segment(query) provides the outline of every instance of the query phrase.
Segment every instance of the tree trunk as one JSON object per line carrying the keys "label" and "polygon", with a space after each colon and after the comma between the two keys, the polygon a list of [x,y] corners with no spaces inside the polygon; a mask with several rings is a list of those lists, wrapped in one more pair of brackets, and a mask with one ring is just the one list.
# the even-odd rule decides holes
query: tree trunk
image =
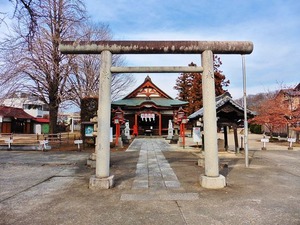
{"label": "tree trunk", "polygon": [[49,110],[50,121],[49,132],[52,133],[56,133],[58,132],[57,125],[58,111],[59,107],[55,104],[51,103],[53,104],[50,103]]}

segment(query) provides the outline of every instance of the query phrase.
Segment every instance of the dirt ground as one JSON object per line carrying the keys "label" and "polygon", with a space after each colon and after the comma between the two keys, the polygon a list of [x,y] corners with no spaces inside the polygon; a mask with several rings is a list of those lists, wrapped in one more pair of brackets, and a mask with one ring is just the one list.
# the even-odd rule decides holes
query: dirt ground
{"label": "dirt ground", "polygon": [[[78,148],[78,145],[71,142],[62,142],[61,144],[55,143],[50,143],[51,149],[51,151],[78,151],[91,152],[95,151],[95,147],[92,145],[88,144],[84,144],[84,146],[80,145],[80,148]],[[123,147],[118,147],[114,144],[112,144],[110,149],[111,149],[112,152],[120,152],[125,151],[133,140],[133,139],[127,144],[123,144]]]}

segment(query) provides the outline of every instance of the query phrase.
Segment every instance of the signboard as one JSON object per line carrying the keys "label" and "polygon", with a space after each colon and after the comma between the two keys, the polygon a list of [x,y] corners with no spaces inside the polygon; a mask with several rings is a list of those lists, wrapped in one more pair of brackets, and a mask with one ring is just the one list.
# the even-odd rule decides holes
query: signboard
{"label": "signboard", "polygon": [[51,148],[50,144],[49,146],[49,141],[47,140],[40,140],[39,142],[41,146],[41,150],[43,151],[46,150],[50,150]]}
{"label": "signboard", "polygon": [[296,138],[288,138],[288,140],[287,138],[288,142],[296,142]]}
{"label": "signboard", "polygon": [[13,143],[13,139],[7,139],[6,138],[5,143],[11,144],[9,143]]}
{"label": "signboard", "polygon": [[200,127],[193,127],[193,141],[196,142],[201,142],[201,134]]}
{"label": "signboard", "polygon": [[78,148],[79,151],[80,149],[80,144],[83,144],[83,140],[74,140],[74,144],[77,144]]}
{"label": "signboard", "polygon": [[93,137],[94,127],[93,125],[86,125],[85,128],[85,136],[88,137]]}
{"label": "signboard", "polygon": [[265,138],[261,139],[261,142],[265,142],[263,143],[269,142],[269,139],[268,138]]}
{"label": "signboard", "polygon": [[48,144],[48,140],[43,140],[39,141],[41,145],[43,145]]}
{"label": "signboard", "polygon": [[74,140],[74,144],[83,144],[83,140]]}

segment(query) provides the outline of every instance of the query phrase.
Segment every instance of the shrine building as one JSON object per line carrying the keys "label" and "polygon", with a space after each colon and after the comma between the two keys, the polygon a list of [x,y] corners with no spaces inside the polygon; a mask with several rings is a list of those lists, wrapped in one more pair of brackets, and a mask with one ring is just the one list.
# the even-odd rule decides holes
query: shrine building
{"label": "shrine building", "polygon": [[176,115],[181,108],[188,104],[188,102],[177,100],[172,98],[164,92],[154,84],[149,76],[145,77],[145,81],[134,90],[125,97],[123,99],[112,102],[112,109],[114,113],[117,110],[122,110],[124,115],[124,119],[129,122],[130,129],[133,135],[144,135],[148,134],[159,135],[164,135],[168,133],[169,120],[173,121]]}

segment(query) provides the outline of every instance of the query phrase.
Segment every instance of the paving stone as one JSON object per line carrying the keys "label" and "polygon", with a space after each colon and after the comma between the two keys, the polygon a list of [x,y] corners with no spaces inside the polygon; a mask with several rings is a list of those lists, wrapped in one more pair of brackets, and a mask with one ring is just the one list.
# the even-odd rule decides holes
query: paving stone
{"label": "paving stone", "polygon": [[136,165],[137,169],[147,168],[147,163],[139,163]]}
{"label": "paving stone", "polygon": [[199,198],[199,194],[197,193],[173,193],[155,194],[148,193],[150,194],[122,194],[121,196],[121,200],[124,201],[183,201],[198,200]]}
{"label": "paving stone", "polygon": [[156,140],[155,142],[151,141],[143,140],[143,142],[140,146],[140,152],[138,162],[136,166],[136,176],[134,180],[132,189],[144,189],[148,188],[152,190],[154,189],[156,190],[169,188],[171,189],[180,188],[180,183],[177,178],[173,170],[164,156],[162,152],[166,147],[166,143],[160,140]]}
{"label": "paving stone", "polygon": [[165,181],[165,186],[168,188],[180,188],[180,182],[178,181]]}
{"label": "paving stone", "polygon": [[137,177],[139,175],[148,175],[149,172],[147,168],[140,168],[142,169],[137,169],[136,172]]}
{"label": "paving stone", "polygon": [[164,180],[169,181],[177,181],[178,179],[176,175],[175,174],[169,175],[171,174],[162,174]]}
{"label": "paving stone", "polygon": [[148,187],[148,180],[135,180],[133,183],[132,189],[147,189]]}
{"label": "paving stone", "polygon": [[158,172],[149,172],[148,175],[148,177],[160,177],[162,180],[162,174]]}

